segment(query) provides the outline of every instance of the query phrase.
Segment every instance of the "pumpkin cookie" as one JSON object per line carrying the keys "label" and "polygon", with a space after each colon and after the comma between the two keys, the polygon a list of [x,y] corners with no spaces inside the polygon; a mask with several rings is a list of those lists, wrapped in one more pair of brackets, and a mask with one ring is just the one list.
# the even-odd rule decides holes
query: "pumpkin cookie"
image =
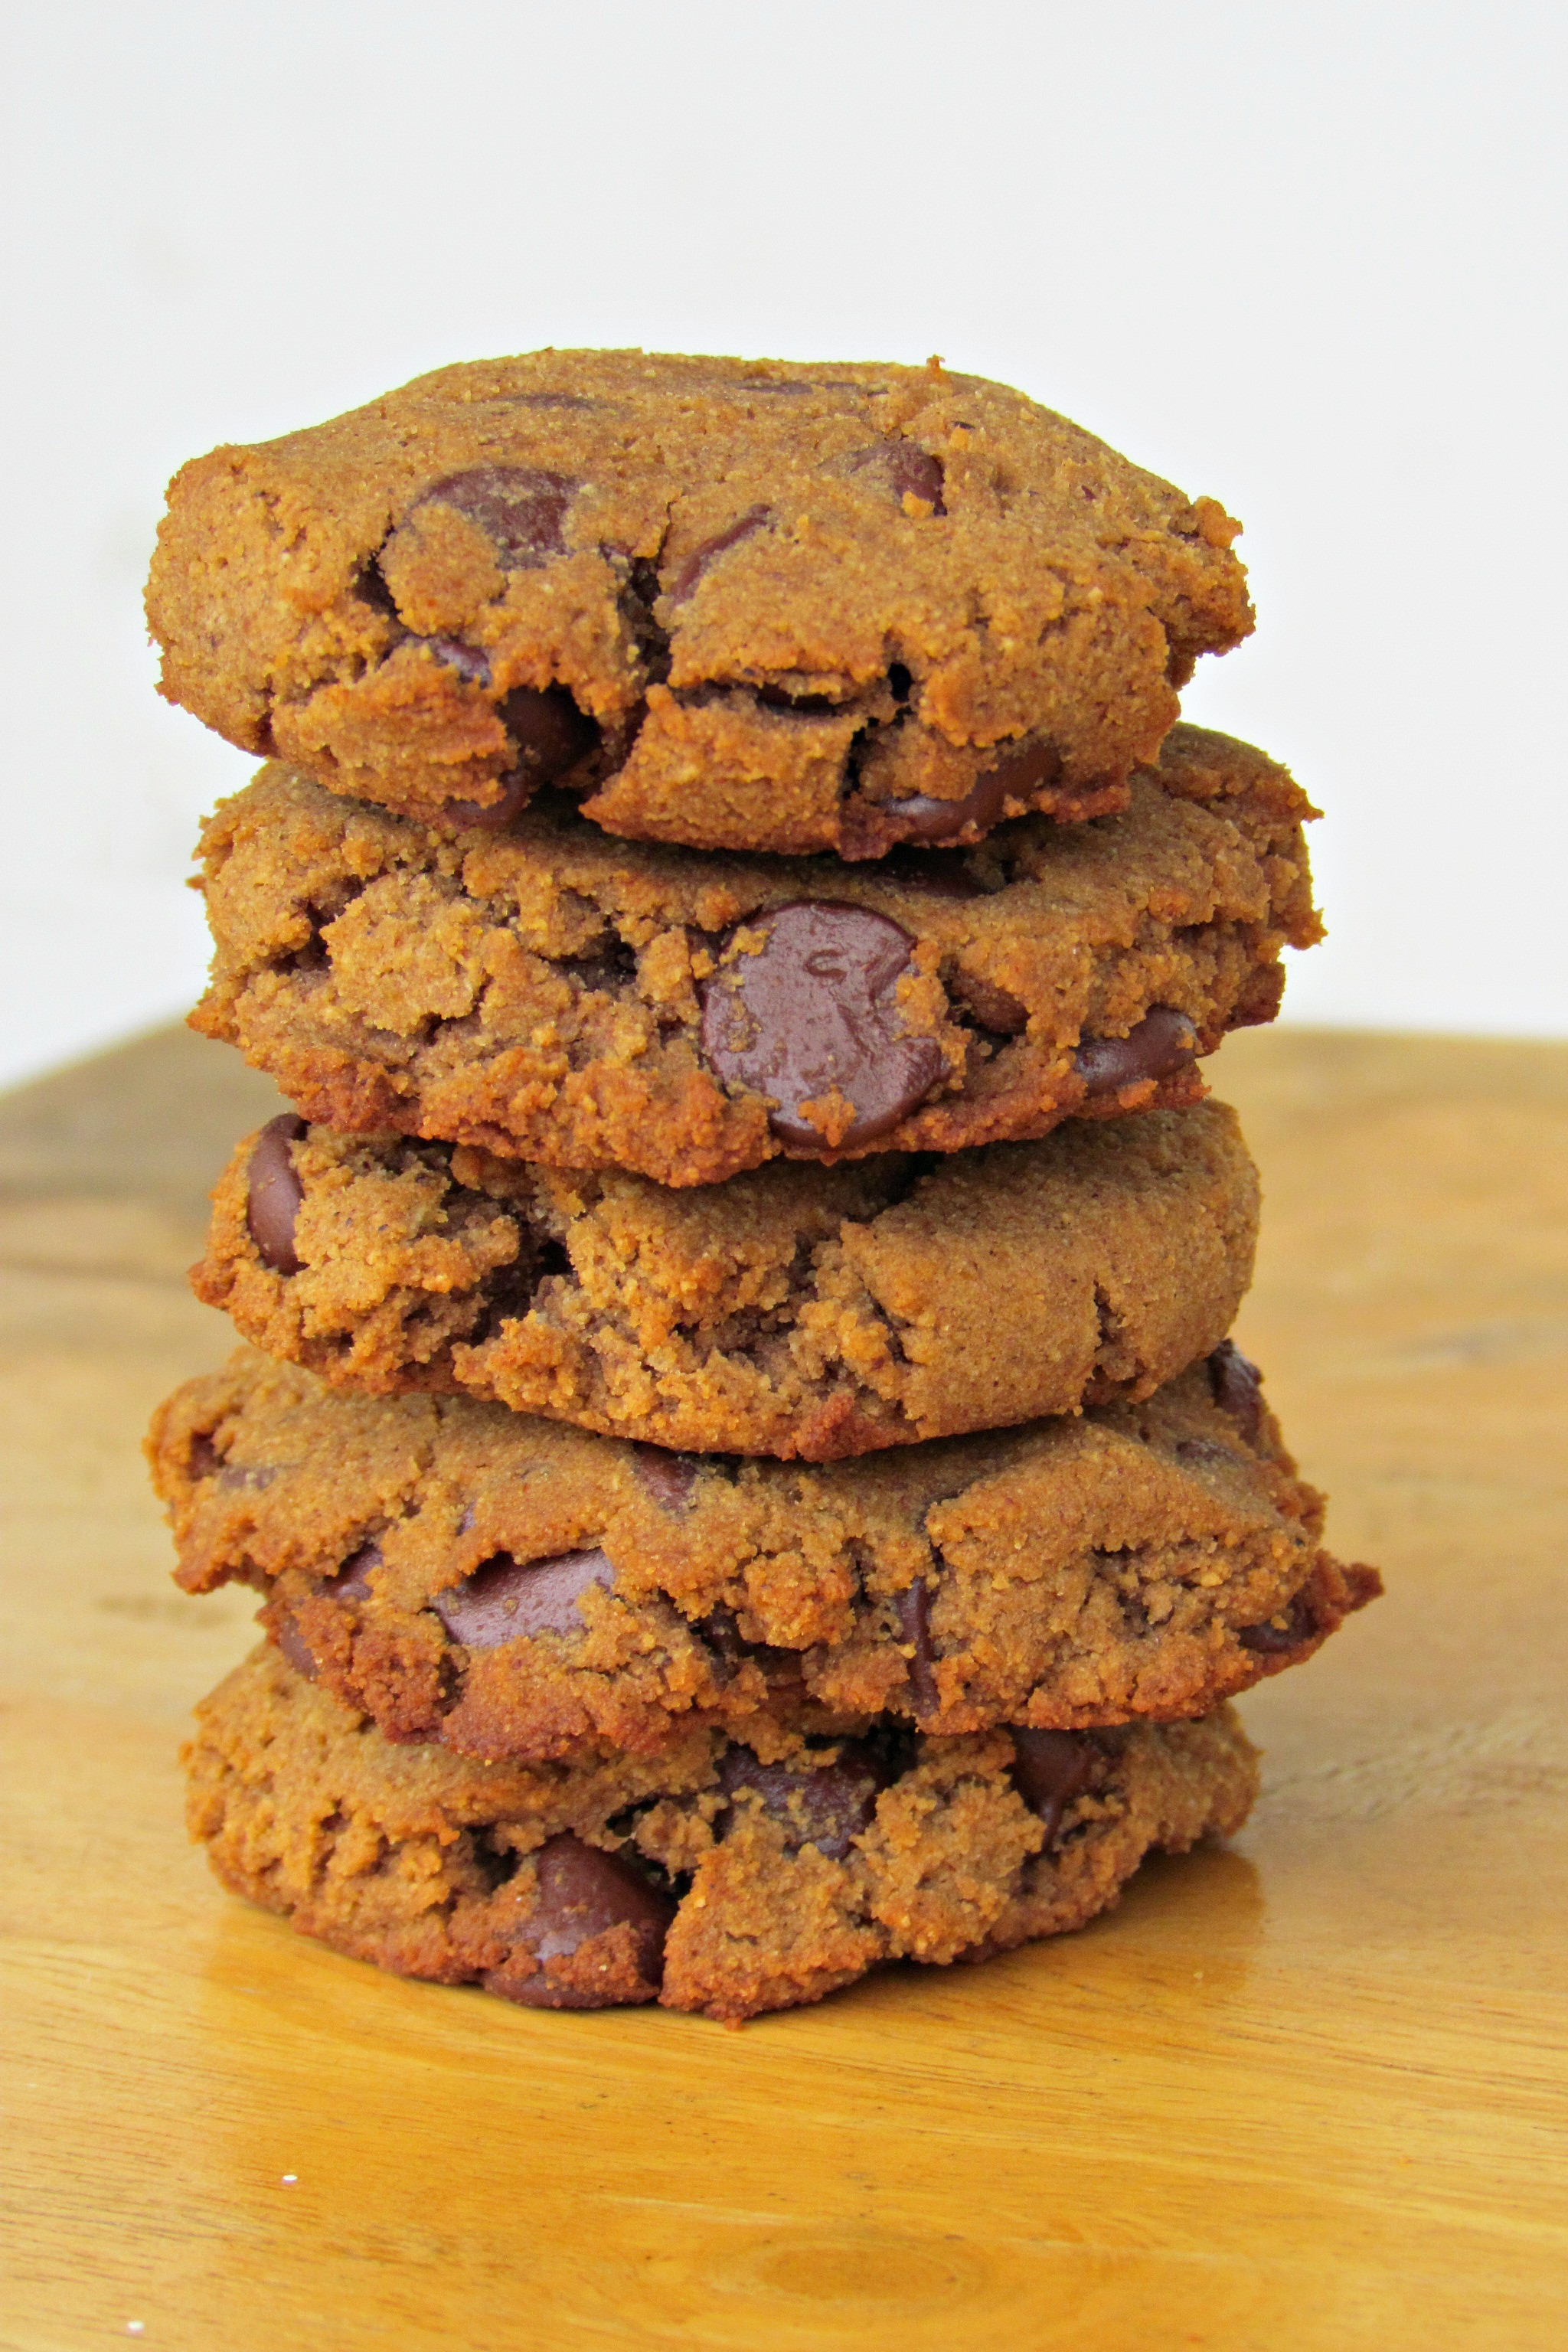
{"label": "pumpkin cookie", "polygon": [[331,789],[428,821],[507,823],[540,786],[561,783],[612,834],[696,846],[876,857],[899,842],[970,841],[1024,810],[1079,817],[1121,805],[1132,765],[1155,757],[1198,654],[1234,646],[1253,625],[1232,522],[1211,499],[1194,501],[1011,388],[931,366],[795,365],[616,352],[547,352],[449,367],[334,421],[254,447],[219,447],[174,478],[148,586],[148,618],[163,655],[163,691],[245,749],[276,754]]}
{"label": "pumpkin cookie", "polygon": [[1379,1587],[1373,1570],[1342,1568],[1321,1548],[1321,1498],[1298,1477],[1248,1363],[1228,1343],[1144,1402],[818,1466],[668,1454],[460,1398],[357,1398],[244,1349],[220,1372],[188,1382],[159,1412],[149,1443],[158,1492],[168,1505],[185,1591],[246,1580],[268,1597],[263,1620],[294,1663],[392,1734],[496,1759],[656,1752],[697,1722],[745,1737],[777,1717],[826,1729],[845,1717],[892,1713],[938,1735],[983,1731],[1003,1722],[1055,1729],[1194,1716],[1310,1653]]}
{"label": "pumpkin cookie", "polygon": [[780,1161],[712,1187],[675,1192],[632,1175],[572,1176],[451,1145],[343,1137],[286,1114],[241,1145],[217,1189],[206,1256],[192,1273],[195,1291],[267,1352],[369,1393],[465,1392],[590,1428],[679,1448],[824,1460],[1148,1394],[1225,1337],[1251,1276],[1258,1186],[1233,1111],[1208,1104],[1109,1123],[1068,1122],[1044,1140],[924,1160],[887,1153],[833,1170]]}
{"label": "pumpkin cookie", "polygon": [[570,1169],[622,1167],[675,1186],[717,1182],[778,1155],[829,1161],[889,1150],[944,1151],[1043,1135],[1068,1115],[1108,1116],[1200,1097],[1195,1061],[1232,1028],[1273,1018],[1282,988],[1281,949],[1320,937],[1300,826],[1312,809],[1284,770],[1248,747],[1184,726],[1133,782],[1126,812],[1071,827],[1025,816],[973,849],[849,868],[836,860],[754,858],[614,843],[558,802],[528,810],[509,834],[445,833],[342,800],[275,765],[217,810],[202,836],[204,886],[217,955],[194,1024],[271,1072],[309,1118],[346,1133],[396,1130]]}
{"label": "pumpkin cookie", "polygon": [[198,1733],[186,1750],[189,1824],[223,1884],[354,1958],[447,1984],[469,1982],[529,2007],[580,2009],[652,2001],[729,2021],[815,2000],[887,1962],[975,1960],[1080,1925],[1110,1907],[1149,1849],[1180,1850],[1242,1825],[1257,1790],[1257,1756],[1227,1708],[1195,1722],[1076,1734],[999,1729],[981,1738],[938,1739],[873,1723],[830,1741],[780,1726],[760,1748],[698,1730],[658,1759],[618,1758],[574,1766],[473,1762],[431,1748],[397,1748],[263,1646],[198,1708]]}

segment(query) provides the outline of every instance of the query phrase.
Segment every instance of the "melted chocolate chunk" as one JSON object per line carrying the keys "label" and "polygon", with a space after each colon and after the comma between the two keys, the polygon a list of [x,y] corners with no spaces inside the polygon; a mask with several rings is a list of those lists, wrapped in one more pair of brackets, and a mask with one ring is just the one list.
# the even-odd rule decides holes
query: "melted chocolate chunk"
{"label": "melted chocolate chunk", "polygon": [[1094,1744],[1083,1736],[1062,1730],[1010,1727],[1016,1752],[1012,1777],[1022,1798],[1045,1823],[1047,1843],[1057,1836],[1067,1806],[1089,1788],[1098,1759]]}
{"label": "melted chocolate chunk", "polygon": [[830,1859],[843,1859],[855,1837],[868,1827],[874,1816],[877,1795],[886,1781],[874,1756],[859,1741],[843,1741],[835,1762],[817,1769],[763,1763],[749,1747],[731,1745],[719,1764],[719,1786],[731,1800],[745,1791],[755,1796],[764,1812],[783,1828],[793,1850],[811,1843]]}
{"label": "melted chocolate chunk", "polygon": [[326,1588],[328,1595],[335,1601],[359,1602],[371,1599],[370,1572],[383,1565],[383,1554],[379,1543],[373,1540],[363,1545],[345,1561]]}
{"label": "melted chocolate chunk", "polygon": [[224,1457],[215,1445],[210,1433],[199,1433],[191,1437],[186,1456],[186,1475],[193,1484],[201,1482],[216,1474],[221,1467]]}
{"label": "melted chocolate chunk", "polygon": [[1021,1034],[1027,1026],[1028,1008],[1010,992],[975,974],[960,971],[954,973],[949,984],[952,995],[980,1028],[993,1034],[1010,1035]]}
{"label": "melted chocolate chunk", "polygon": [[[942,1054],[934,1040],[907,1034],[895,991],[910,965],[911,940],[899,925],[868,908],[805,900],[786,906],[744,928],[762,938],[762,946],[726,963],[703,992],[700,1037],[703,1055],[721,1079],[773,1098],[769,1125],[782,1140],[813,1150],[853,1148],[888,1133],[929,1094],[944,1071]],[[831,1141],[804,1110],[836,1094],[848,1103],[854,1116]]]}
{"label": "melted chocolate chunk", "polygon": [[560,392],[508,393],[492,396],[500,405],[543,410],[591,411],[605,405],[602,402],[592,397]]}
{"label": "melted chocolate chunk", "polygon": [[934,1654],[929,1627],[930,1591],[924,1580],[921,1579],[896,1598],[895,1606],[904,1646],[912,1648],[912,1655],[905,1662],[914,1709],[918,1717],[933,1712],[939,1705],[939,1693],[932,1667]]}
{"label": "melted chocolate chunk", "polygon": [[735,1611],[721,1602],[694,1622],[692,1630],[702,1638],[717,1662],[717,1680],[727,1683],[742,1662],[752,1664],[764,1675],[775,1696],[787,1699],[803,1697],[801,1654],[744,1638]]}
{"label": "melted chocolate chunk", "polygon": [[489,657],[481,648],[470,646],[460,640],[445,636],[432,636],[423,641],[437,660],[457,671],[464,682],[483,688],[489,686],[491,674]]}
{"label": "melted chocolate chunk", "polygon": [[218,1486],[228,1491],[260,1491],[270,1486],[283,1472],[276,1465],[249,1466],[226,1460],[216,1475]]}
{"label": "melted chocolate chunk", "polygon": [[601,740],[599,726],[580,709],[567,688],[558,686],[541,690],[524,687],[515,688],[498,704],[498,713],[517,748],[517,762],[512,773],[526,776],[531,787],[552,783],[589,755]]}
{"label": "melted chocolate chunk", "polygon": [[305,1641],[291,1613],[283,1613],[277,1622],[275,1636],[277,1646],[289,1665],[304,1679],[313,1683],[319,1677],[316,1659]]}
{"label": "melted chocolate chunk", "polygon": [[545,1285],[555,1277],[570,1277],[573,1270],[570,1255],[563,1244],[531,1228],[520,1231],[518,1256],[509,1265],[496,1270],[484,1287],[482,1318],[473,1335],[473,1344],[481,1345],[496,1336],[506,1322],[523,1318],[532,1308]]}
{"label": "melted chocolate chunk", "polygon": [[353,593],[376,611],[395,621],[398,617],[395,604],[376,559],[373,556],[361,569],[353,583]]}
{"label": "melted chocolate chunk", "polygon": [[680,566],[667,592],[670,603],[675,605],[689,598],[712,563],[726,551],[743,541],[772,520],[772,510],[764,505],[754,506],[722,531],[699,545]]}
{"label": "melted chocolate chunk", "polygon": [[524,467],[496,466],[469,469],[438,481],[415,502],[411,515],[435,502],[449,506],[476,523],[490,542],[502,571],[535,568],[565,551],[563,522],[577,486],[555,473]]}
{"label": "melted chocolate chunk", "polygon": [[1294,1650],[1313,1637],[1317,1629],[1310,1601],[1305,1592],[1298,1593],[1287,1607],[1261,1622],[1238,1630],[1237,1639],[1247,1650],[1260,1655],[1279,1655]]}
{"label": "melted chocolate chunk", "polygon": [[1245,1356],[1232,1340],[1226,1338],[1211,1353],[1206,1362],[1214,1402],[1237,1422],[1241,1433],[1249,1444],[1256,1444],[1261,1433],[1264,1408],[1261,1373],[1258,1366]]}
{"label": "melted chocolate chunk", "polygon": [[1168,1076],[1189,1066],[1196,1055],[1196,1029],[1188,1016],[1170,1007],[1155,1006],[1122,1038],[1086,1039],[1077,1049],[1075,1066],[1091,1099],[1145,1081]]}
{"label": "melted chocolate chunk", "polygon": [[494,1557],[461,1583],[435,1596],[430,1604],[453,1639],[473,1649],[492,1649],[521,1637],[581,1632],[583,1621],[578,1601],[593,1586],[613,1589],[615,1570],[602,1549],[578,1550],[544,1560],[521,1563],[504,1553]]}
{"label": "melted chocolate chunk", "polygon": [[[488,1988],[522,2005],[559,2009],[592,2008],[605,2005],[588,1987],[574,1987],[551,1977],[549,1962],[574,1956],[584,1946],[621,1926],[632,1929],[637,1975],[650,1996],[661,1982],[665,1938],[677,1906],[626,1860],[591,1846],[568,1832],[550,1839],[534,1856],[537,1892],[520,1939],[543,1968],[527,1978],[499,1969],[486,1979]],[[627,1998],[625,1986],[617,1986],[610,1997],[617,2001]]]}
{"label": "melted chocolate chunk", "polygon": [[943,499],[944,472],[941,462],[910,441],[889,440],[855,453],[843,462],[846,470],[857,475],[869,475],[900,504],[907,495],[925,503],[939,517],[947,513]]}
{"label": "melted chocolate chunk", "polygon": [[1061,767],[1060,757],[1054,745],[1042,739],[1017,747],[984,772],[963,798],[951,802],[921,794],[886,803],[886,814],[897,819],[907,840],[934,843],[955,839],[968,831],[982,835],[1003,818],[1009,798],[1021,802],[1042,782],[1054,781]]}
{"label": "melted chocolate chunk", "polygon": [[668,1451],[640,1443],[634,1447],[633,1467],[639,1485],[665,1511],[682,1511],[689,1506],[702,1458],[693,1454]]}
{"label": "melted chocolate chunk", "polygon": [[1217,1439],[1205,1436],[1181,1438],[1173,1449],[1177,1458],[1195,1465],[1235,1465],[1237,1457],[1233,1450]]}
{"label": "melted chocolate chunk", "polygon": [[725,1604],[717,1604],[706,1616],[695,1621],[694,1629],[727,1666],[733,1667],[752,1654],[752,1648],[742,1635],[734,1611]]}
{"label": "melted chocolate chunk", "polygon": [[454,799],[446,803],[441,809],[441,822],[461,828],[476,827],[493,831],[505,829],[531,801],[536,779],[524,768],[516,768],[500,780],[502,789],[498,799],[486,806],[469,799]]}
{"label": "melted chocolate chunk", "polygon": [[261,1130],[249,1162],[247,1221],[250,1235],[265,1265],[288,1276],[300,1272],[300,1262],[294,1247],[295,1223],[304,1191],[293,1166],[291,1146],[306,1133],[307,1121],[296,1113],[284,1113],[271,1119]]}

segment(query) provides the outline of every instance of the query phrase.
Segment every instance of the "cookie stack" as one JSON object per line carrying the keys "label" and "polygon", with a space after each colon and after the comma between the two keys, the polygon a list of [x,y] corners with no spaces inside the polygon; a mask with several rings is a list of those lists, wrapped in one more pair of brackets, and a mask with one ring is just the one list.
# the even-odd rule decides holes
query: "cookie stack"
{"label": "cookie stack", "polygon": [[186,1591],[252,1583],[268,1639],[203,1706],[189,1758],[192,1824],[224,1882],[359,1958],[551,2008],[655,2000],[731,2021],[816,1998],[884,1961],[974,1959],[1082,1923],[1111,1902],[1145,1852],[1238,1826],[1254,1793],[1256,1759],[1226,1701],[1311,1651],[1378,1587],[1321,1549],[1321,1517],[1228,1330],[1252,1271],[1258,1185],[1233,1113],[1205,1098],[1198,1058],[1279,1005],[1281,949],[1317,939],[1298,786],[1260,751],[1177,723],[1177,688],[1252,625],[1231,524],[1008,388],[943,371],[551,352],[447,370],[326,426],[189,465],[174,483],[148,597],[167,694],[269,763],[206,824],[200,856],[216,958],[195,1026],[236,1045],[300,1106],[238,1146],[194,1280],[250,1344],[161,1409],[150,1445]]}

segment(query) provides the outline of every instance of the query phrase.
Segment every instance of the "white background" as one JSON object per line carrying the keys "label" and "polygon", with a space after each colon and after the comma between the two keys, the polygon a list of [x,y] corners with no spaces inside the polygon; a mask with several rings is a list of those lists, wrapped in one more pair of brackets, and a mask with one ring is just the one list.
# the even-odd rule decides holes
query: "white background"
{"label": "white background", "polygon": [[5,73],[5,427],[0,1077],[36,1070],[184,1009],[200,987],[205,937],[183,878],[198,814],[248,773],[247,760],[154,698],[139,595],[165,478],[189,454],[315,422],[449,359],[580,342],[813,357],[925,359],[1014,381],[1170,478],[1241,514],[1261,628],[1241,652],[1202,667],[1186,709],[1284,756],[1328,813],[1315,851],[1332,939],[1294,969],[1288,1013],[1315,1021],[1568,1034],[1563,724],[1565,582],[1562,163],[1568,16],[1561,6],[1079,0],[807,0],[795,6],[640,0],[153,0],[139,7],[56,0],[9,14]]}

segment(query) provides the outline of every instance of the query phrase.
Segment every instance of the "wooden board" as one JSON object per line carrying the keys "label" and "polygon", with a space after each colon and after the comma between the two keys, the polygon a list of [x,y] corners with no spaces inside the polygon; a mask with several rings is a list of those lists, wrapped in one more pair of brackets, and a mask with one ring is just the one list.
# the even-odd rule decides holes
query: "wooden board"
{"label": "wooden board", "polygon": [[0,1106],[4,1564],[0,2033],[5,2059],[0,2345],[42,2352],[139,2337],[148,2347],[743,2347],[743,2352],[1052,2347],[1557,2347],[1568,2338],[1568,2009],[1563,1799],[1568,1775],[1568,1048],[1287,1032],[1233,1040],[1212,1072],[1246,1117],[1268,1191],[1263,1265],[1242,1326],[1306,1466],[1334,1491],[1338,1548],[1384,1565],[1391,1594],[1312,1665],[1243,1702],[1267,1758],[1264,1801],[1235,1848],[1152,1865],[1108,1922],[973,1971],[904,1971],[740,2032],[660,2013],[551,2015],[377,1976],[222,1896],[183,1837],[174,1754],[188,1706],[248,1644],[248,1600],[176,1598],[136,1443],[156,1397],[226,1349],[226,1328],[184,1293],[208,1180],[269,1091],[220,1050],[171,1033],[41,1084]]}

